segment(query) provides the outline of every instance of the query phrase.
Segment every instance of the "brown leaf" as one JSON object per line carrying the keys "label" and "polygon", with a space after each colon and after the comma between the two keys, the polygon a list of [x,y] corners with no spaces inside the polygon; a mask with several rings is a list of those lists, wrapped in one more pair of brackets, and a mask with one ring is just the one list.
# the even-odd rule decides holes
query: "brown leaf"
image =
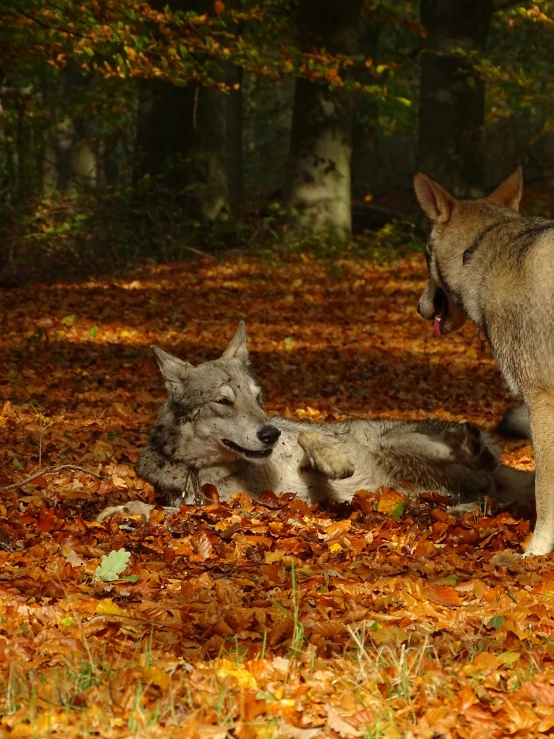
{"label": "brown leaf", "polygon": [[43,508],[38,522],[36,527],[41,531],[45,533],[49,533],[53,529],[53,525],[54,515],[52,510]]}
{"label": "brown leaf", "polygon": [[339,715],[334,707],[330,703],[326,704],[327,714],[327,724],[330,729],[338,734],[344,739],[351,736],[356,737],[362,736],[363,732],[357,729],[350,723]]}

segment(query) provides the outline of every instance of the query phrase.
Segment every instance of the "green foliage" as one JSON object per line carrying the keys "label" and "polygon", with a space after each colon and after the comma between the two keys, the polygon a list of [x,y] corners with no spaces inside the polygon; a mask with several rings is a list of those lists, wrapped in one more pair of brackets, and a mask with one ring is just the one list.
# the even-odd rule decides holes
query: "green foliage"
{"label": "green foliage", "polygon": [[93,578],[93,582],[110,582],[118,580],[123,572],[127,568],[130,557],[130,553],[123,549],[110,552],[110,554],[102,556],[100,565],[96,569]]}
{"label": "green foliage", "polygon": [[504,616],[500,615],[496,615],[491,618],[490,619],[487,624],[487,628],[494,629],[498,629],[504,624],[506,620]]}
{"label": "green foliage", "polygon": [[406,503],[407,502],[403,501],[402,502],[395,506],[391,514],[391,518],[396,521],[397,520],[403,516],[404,512]]}

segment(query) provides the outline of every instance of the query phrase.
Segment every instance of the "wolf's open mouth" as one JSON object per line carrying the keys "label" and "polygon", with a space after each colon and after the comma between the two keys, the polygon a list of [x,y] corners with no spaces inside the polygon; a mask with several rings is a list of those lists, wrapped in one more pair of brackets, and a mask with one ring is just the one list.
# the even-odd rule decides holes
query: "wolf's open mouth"
{"label": "wolf's open mouth", "polygon": [[437,287],[434,297],[434,308],[435,312],[434,323],[435,330],[437,334],[444,334],[443,327],[444,323],[448,317],[448,307],[449,309],[448,299],[442,289]]}
{"label": "wolf's open mouth", "polygon": [[273,450],[273,448],[258,451],[254,450],[249,450],[240,446],[237,444],[227,439],[222,439],[223,444],[224,444],[229,448],[249,458],[265,458],[270,456]]}

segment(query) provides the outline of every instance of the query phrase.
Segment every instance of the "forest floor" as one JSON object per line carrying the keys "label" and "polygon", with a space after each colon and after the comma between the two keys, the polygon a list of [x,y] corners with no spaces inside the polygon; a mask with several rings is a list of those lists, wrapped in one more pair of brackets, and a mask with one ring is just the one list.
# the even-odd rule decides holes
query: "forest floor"
{"label": "forest floor", "polygon": [[[321,422],[354,417],[469,420],[491,430],[511,401],[488,349],[483,352],[475,327],[468,324],[461,333],[443,339],[415,314],[426,268],[419,255],[377,263],[343,259],[329,261],[297,256],[287,262],[237,256],[138,269],[121,279],[21,287],[1,294],[0,485],[7,486],[43,470],[30,484],[2,490],[0,544],[0,737],[171,737],[178,739],[357,737],[456,738],[551,736],[554,729],[554,560],[550,557],[519,560],[532,526],[531,512],[491,509],[457,520],[446,512],[447,499],[430,493],[408,502],[401,517],[391,516],[402,496],[386,490],[362,492],[339,512],[308,506],[289,495],[255,504],[244,494],[231,503],[184,507],[168,528],[160,512],[125,529],[117,516],[99,525],[93,518],[105,505],[138,497],[153,501],[152,490],[133,470],[165,391],[149,347],[153,342],[195,364],[219,355],[242,317],[246,320],[253,368],[264,386],[268,412]],[[503,442],[506,463],[529,470],[533,451],[524,441]],[[118,551],[111,581],[100,559]],[[75,464],[102,477],[73,469],[47,470]]]}

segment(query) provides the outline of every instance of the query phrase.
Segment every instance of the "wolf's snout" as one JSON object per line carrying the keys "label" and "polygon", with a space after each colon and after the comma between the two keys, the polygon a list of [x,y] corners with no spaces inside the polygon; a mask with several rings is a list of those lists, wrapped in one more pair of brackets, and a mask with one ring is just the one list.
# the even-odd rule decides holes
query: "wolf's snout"
{"label": "wolf's snout", "polygon": [[270,424],[266,424],[257,432],[257,436],[259,440],[268,445],[273,445],[281,435],[281,431],[276,427]]}

